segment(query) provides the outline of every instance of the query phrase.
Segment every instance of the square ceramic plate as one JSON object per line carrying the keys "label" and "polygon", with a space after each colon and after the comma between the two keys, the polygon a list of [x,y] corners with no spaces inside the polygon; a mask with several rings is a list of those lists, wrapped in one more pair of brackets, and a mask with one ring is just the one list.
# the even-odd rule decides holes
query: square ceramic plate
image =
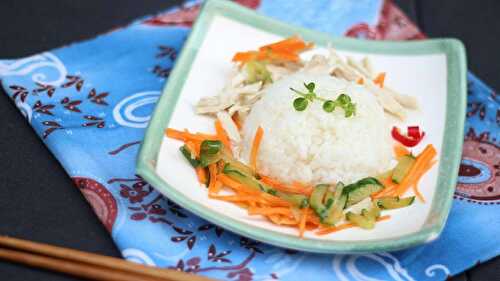
{"label": "square ceramic plate", "polygon": [[[197,215],[236,233],[264,242],[283,247],[312,252],[333,253],[346,253],[384,251],[400,249],[431,241],[437,238],[443,228],[450,209],[458,171],[463,135],[466,89],[466,67],[464,46],[457,40],[445,39],[410,42],[378,42],[339,38],[292,26],[264,17],[252,11],[229,2],[217,0],[208,0],[205,5],[180,56],[158,103],[146,134],[137,163],[137,172],[167,197]],[[372,59],[375,69],[388,72],[387,84],[403,93],[416,96],[422,105],[420,114],[409,115],[408,124],[421,124],[426,132],[425,143],[433,143],[438,152],[438,163],[422,180],[420,188],[427,199],[426,203],[415,202],[411,207],[391,211],[391,220],[381,222],[371,231],[354,228],[324,236],[317,236],[308,232],[303,239],[299,238],[295,229],[273,225],[261,218],[247,215],[246,211],[232,204],[207,198],[207,189],[200,186],[193,170],[179,152],[180,142],[164,137],[164,130],[169,127],[194,131],[213,132],[213,119],[195,114],[194,106],[201,97],[215,95],[222,87],[232,65],[231,56],[238,51],[251,49],[293,35],[300,35],[304,40],[315,42],[319,52],[331,43],[341,54],[357,57],[368,56]],[[418,147],[417,152],[424,148]]]}

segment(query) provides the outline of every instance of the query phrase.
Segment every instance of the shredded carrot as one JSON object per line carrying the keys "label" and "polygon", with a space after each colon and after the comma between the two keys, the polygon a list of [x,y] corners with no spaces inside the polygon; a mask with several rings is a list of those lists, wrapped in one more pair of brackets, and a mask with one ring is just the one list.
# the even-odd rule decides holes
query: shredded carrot
{"label": "shredded carrot", "polygon": [[301,192],[306,195],[310,195],[314,189],[313,186],[309,186],[304,184],[297,181],[296,181],[292,183],[293,188],[295,188],[297,190],[303,191]]}
{"label": "shredded carrot", "polygon": [[384,83],[386,74],[385,72],[380,72],[382,73],[379,73],[373,81],[377,86],[378,84],[380,88],[383,88],[384,87]]}
{"label": "shredded carrot", "polygon": [[253,60],[260,60],[275,59],[287,61],[291,61],[296,62],[299,58],[297,54],[305,50],[313,47],[313,43],[307,43],[297,36],[294,36],[289,38],[270,44],[260,47],[258,51],[254,51],[238,52],[233,56],[232,61],[236,62],[240,62],[244,63]]}
{"label": "shredded carrot", "polygon": [[339,231],[350,228],[354,227],[356,226],[351,223],[347,223],[337,226],[324,228],[319,230],[314,234],[318,235],[325,235]]}
{"label": "shredded carrot", "polygon": [[258,202],[259,200],[260,199],[250,195],[225,195],[223,196],[212,193],[208,195],[211,198],[223,201],[232,202],[241,202],[245,203],[254,202]]}
{"label": "shredded carrot", "polygon": [[231,151],[231,144],[229,138],[220,121],[220,120],[217,119],[215,122],[215,128],[217,136],[226,148],[230,151]]}
{"label": "shredded carrot", "polygon": [[396,195],[399,196],[403,195],[411,186],[418,182],[425,172],[430,168],[429,166],[433,159],[437,153],[434,147],[430,143],[417,157],[415,162],[396,190]]}
{"label": "shredded carrot", "polygon": [[296,62],[299,60],[299,56],[298,54],[282,51],[274,51],[266,55],[271,59],[278,60],[287,61]]}
{"label": "shredded carrot", "polygon": [[260,145],[263,135],[264,131],[263,131],[262,127],[259,126],[256,132],[253,142],[251,150],[250,159],[250,167],[255,171],[257,171],[256,166],[257,156]]}
{"label": "shredded carrot", "polygon": [[363,85],[364,84],[364,80],[361,76],[356,82],[358,84]]}
{"label": "shredded carrot", "polygon": [[291,217],[293,217],[293,214],[290,208],[280,207],[274,207],[268,208],[270,207],[266,207],[262,208],[249,208],[247,212],[251,215],[264,215],[279,214]]}
{"label": "shredded carrot", "polygon": [[214,163],[208,166],[210,178],[209,183],[208,189],[210,195],[211,194],[215,193],[216,184],[217,180],[217,167],[216,163]]}
{"label": "shredded carrot", "polygon": [[299,222],[296,219],[283,216],[281,216],[280,219],[281,226],[282,225],[297,226]]}
{"label": "shredded carrot", "polygon": [[283,40],[273,43],[265,45],[260,47],[259,50],[289,50],[291,46],[297,46],[298,43],[298,48],[295,49],[301,49],[305,47],[305,43],[297,36],[293,36]]}
{"label": "shredded carrot", "polygon": [[411,152],[405,147],[401,145],[395,145],[394,148],[394,152],[397,158],[402,156],[411,154]]}
{"label": "shredded carrot", "polygon": [[224,185],[229,187],[238,192],[252,195],[263,199],[268,204],[272,206],[281,207],[289,207],[290,203],[280,198],[261,191],[256,190],[248,187],[234,180],[223,174],[219,174],[218,178]]}
{"label": "shredded carrot", "polygon": [[198,167],[194,170],[196,170],[197,178],[198,176],[198,181],[202,184],[206,185],[207,183],[207,176],[206,171],[205,169],[201,167]]}
{"label": "shredded carrot", "polygon": [[302,238],[303,238],[305,230],[306,223],[307,221],[307,217],[309,212],[309,208],[304,208],[302,211],[302,212],[299,224],[299,237]]}
{"label": "shredded carrot", "polygon": [[291,226],[295,226],[299,223],[296,220],[282,215],[276,214],[272,214],[270,215],[266,215],[265,217],[269,219],[272,223],[279,225],[286,225]]}
{"label": "shredded carrot", "polygon": [[219,193],[223,186],[222,181],[221,183],[218,179],[215,184],[215,186],[213,190],[214,193],[217,194]]}
{"label": "shredded carrot", "polygon": [[260,52],[254,51],[250,51],[246,52],[239,52],[234,55],[232,59],[232,61],[239,62],[244,62],[249,61],[256,58],[259,53]]}
{"label": "shredded carrot", "polygon": [[423,203],[425,203],[426,202],[424,197],[423,196],[420,192],[418,188],[418,184],[416,183],[411,187],[413,187],[413,191],[416,197]]}
{"label": "shredded carrot", "polygon": [[199,156],[199,146],[194,143],[196,142],[192,141],[186,141],[185,144],[189,150],[189,151],[193,153],[196,158],[200,157]]}
{"label": "shredded carrot", "polygon": [[290,193],[301,194],[308,196],[312,193],[312,188],[308,187],[292,185],[292,186],[287,185],[282,183],[275,179],[266,176],[260,175],[260,180],[264,183],[268,185],[269,185],[277,190]]}
{"label": "shredded carrot", "polygon": [[[346,229],[354,227],[356,227],[354,224],[350,223],[344,223],[344,224],[337,226],[335,226],[323,228],[314,233],[317,235],[325,235],[336,232]],[[385,215],[378,218],[377,221],[378,222],[390,219],[390,215]]]}

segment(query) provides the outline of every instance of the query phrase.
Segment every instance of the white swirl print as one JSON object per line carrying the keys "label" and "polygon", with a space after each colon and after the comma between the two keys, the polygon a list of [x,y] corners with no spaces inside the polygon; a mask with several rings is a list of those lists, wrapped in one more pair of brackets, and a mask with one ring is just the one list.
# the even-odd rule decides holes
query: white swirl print
{"label": "white swirl print", "polygon": [[449,269],[444,265],[440,264],[435,264],[426,268],[425,273],[428,277],[433,277],[436,275],[436,271],[440,271],[439,270],[443,271],[444,275],[444,278],[447,278],[450,274],[451,273]]}
{"label": "white swirl print", "polygon": [[122,255],[126,260],[137,263],[151,266],[155,266],[156,265],[154,261],[143,251],[135,248],[127,248],[122,251]]}
{"label": "white swirl print", "polygon": [[18,108],[23,116],[26,118],[29,123],[31,123],[32,115],[32,108],[25,102],[23,102],[19,99],[17,99],[15,103]]}
{"label": "white swirl print", "polygon": [[391,278],[391,280],[400,281],[415,281],[415,279],[408,274],[407,270],[402,267],[398,259],[392,255],[384,252],[385,253],[355,255],[336,255],[333,259],[332,266],[336,275],[340,281],[348,281],[352,280],[361,281],[387,281],[387,279],[379,279],[365,275],[356,264],[357,260],[361,258],[368,259],[376,262],[382,266]]}
{"label": "white swirl print", "polygon": [[140,92],[127,97],[122,100],[114,107],[113,112],[113,117],[117,123],[123,126],[134,128],[146,128],[151,117],[150,115],[144,116],[138,116],[133,112],[140,108],[147,105],[156,103],[156,102],[161,94],[159,91],[147,91],[143,92]]}
{"label": "white swirl print", "polygon": [[[11,63],[0,62],[0,76],[24,76],[32,73],[31,78],[34,82],[46,85],[59,86],[63,83],[67,74],[67,69],[59,58],[49,52],[45,52],[40,54],[17,60]],[[57,73],[50,73],[54,71]]]}

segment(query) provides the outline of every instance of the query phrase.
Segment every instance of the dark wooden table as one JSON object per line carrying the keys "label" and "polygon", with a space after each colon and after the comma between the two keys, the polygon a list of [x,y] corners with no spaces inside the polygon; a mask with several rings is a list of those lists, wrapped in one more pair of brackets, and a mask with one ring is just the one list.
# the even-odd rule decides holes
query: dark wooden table
{"label": "dark wooden table", "polygon": [[[106,231],[59,164],[33,132],[31,128],[5,94],[0,90],[0,110],[1,114],[0,137],[0,233],[14,236],[118,257],[119,253]],[[165,9],[179,1],[139,0],[104,1],[94,0],[81,1],[53,0],[49,1],[29,0],[1,0],[0,5],[0,58],[14,58],[32,54],[75,41],[89,38],[117,26],[126,24],[135,18]],[[456,37],[462,40],[467,47],[469,68],[491,86],[500,90],[500,20],[498,16],[500,9],[500,0],[469,1],[447,0],[398,0],[397,4],[431,37]],[[13,281],[78,280],[70,277],[7,263],[0,261],[0,280]],[[466,281],[500,280],[500,257],[478,266],[450,280]]]}

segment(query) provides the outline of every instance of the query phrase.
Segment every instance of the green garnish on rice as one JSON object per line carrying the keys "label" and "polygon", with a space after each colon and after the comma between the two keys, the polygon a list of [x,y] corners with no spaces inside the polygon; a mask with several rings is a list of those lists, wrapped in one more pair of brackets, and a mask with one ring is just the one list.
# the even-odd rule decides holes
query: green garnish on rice
{"label": "green garnish on rice", "polygon": [[306,93],[300,91],[293,88],[289,89],[300,96],[293,101],[293,105],[296,111],[304,111],[308,107],[309,103],[318,100],[323,102],[323,110],[328,113],[330,113],[334,111],[336,107],[340,107],[344,110],[346,118],[353,116],[356,112],[356,104],[352,102],[350,97],[345,94],[341,94],[334,100],[327,100],[317,95],[314,91],[316,85],[312,82],[308,83],[303,83],[308,92]]}

